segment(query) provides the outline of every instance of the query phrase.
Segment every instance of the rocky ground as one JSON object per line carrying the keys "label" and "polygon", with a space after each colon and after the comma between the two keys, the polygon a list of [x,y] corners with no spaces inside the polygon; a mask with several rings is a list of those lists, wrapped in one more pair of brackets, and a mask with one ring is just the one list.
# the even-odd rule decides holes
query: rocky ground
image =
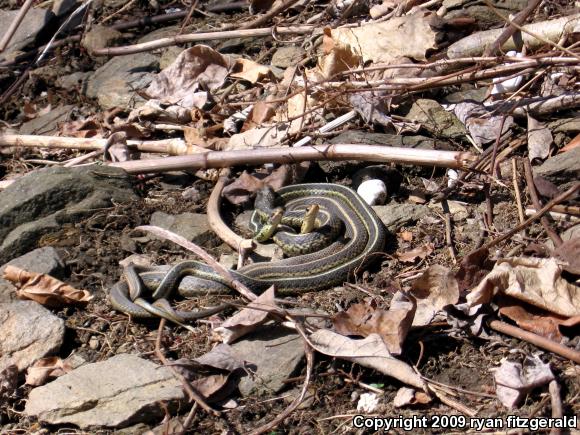
{"label": "rocky ground", "polygon": [[[486,431],[517,429],[507,423],[517,416],[525,423],[563,425],[561,433],[571,429],[579,410],[580,319],[578,178],[580,172],[577,19],[566,33],[527,45],[523,59],[497,51],[461,51],[467,38],[488,29],[505,27],[501,14],[521,13],[522,24],[578,17],[578,8],[568,2],[541,2],[528,11],[526,2],[429,2],[417,10],[418,2],[291,2],[269,17],[280,4],[198,3],[187,21],[190,4],[104,1],[82,11],[39,61],[41,48],[81,3],[70,1],[43,3],[30,10],[0,58],[0,266],[0,422],[3,433],[285,433],[369,431],[353,426],[355,415],[382,417],[384,424],[412,425],[418,433],[466,432],[489,423]],[[456,171],[441,161],[408,163],[349,158],[271,166],[233,162],[220,211],[227,225],[246,237],[253,193],[266,182],[278,186],[300,182],[332,182],[358,189],[366,180],[380,180],[385,189],[372,207],[388,231],[386,248],[340,287],[264,301],[269,310],[244,309],[249,302],[238,295],[175,298],[181,310],[232,302],[222,313],[190,324],[189,329],[156,320],[138,321],[112,309],[106,297],[128,263],[169,265],[194,256],[175,244],[136,227],[154,224],[201,246],[228,268],[236,267],[238,255],[210,226],[206,208],[219,173],[216,169],[134,169],[133,163],[160,164],[158,158],[174,153],[163,140],[175,139],[192,153],[232,150],[246,152],[250,162],[266,148],[294,145],[308,135],[314,144],[358,144],[456,152],[469,161]],[[157,42],[180,33],[266,28],[275,24],[297,33],[235,35],[113,56],[105,48]],[[387,36],[358,35],[360,48],[341,30],[382,22]],[[21,3],[0,1],[0,24],[6,29],[14,20]],[[294,30],[307,24],[335,29],[324,36]],[[280,250],[271,244],[257,248],[259,256],[280,259]],[[347,122],[327,132],[319,128],[346,114]],[[171,13],[178,14],[165,21],[133,21]],[[296,328],[269,312],[283,309]],[[552,208],[541,220],[537,211],[548,204]],[[370,43],[393,38],[393,47]],[[405,43],[408,25],[416,34]]]}

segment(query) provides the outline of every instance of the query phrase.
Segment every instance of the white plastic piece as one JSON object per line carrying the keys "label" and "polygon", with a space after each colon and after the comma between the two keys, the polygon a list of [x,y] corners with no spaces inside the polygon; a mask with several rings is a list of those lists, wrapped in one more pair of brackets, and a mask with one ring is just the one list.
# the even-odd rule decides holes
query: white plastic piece
{"label": "white plastic piece", "polygon": [[448,187],[450,188],[454,186],[457,182],[459,176],[458,172],[453,169],[448,169],[447,173],[448,179]]}
{"label": "white plastic piece", "polygon": [[[493,78],[493,86],[491,92],[492,95],[510,92],[515,92],[519,87],[524,78],[523,75],[517,75],[517,76],[507,79],[500,77]],[[514,51],[509,51],[506,55],[510,57],[516,57],[520,58],[524,56],[522,53]]]}
{"label": "white plastic piece", "polygon": [[385,203],[387,198],[387,190],[385,185],[383,181],[378,179],[373,179],[362,182],[357,189],[357,193],[364,199],[367,204],[372,205],[380,205]]}
{"label": "white plastic piece", "polygon": [[357,404],[357,411],[361,411],[365,413],[370,413],[374,412],[378,405],[379,401],[378,396],[374,393],[362,393]]}

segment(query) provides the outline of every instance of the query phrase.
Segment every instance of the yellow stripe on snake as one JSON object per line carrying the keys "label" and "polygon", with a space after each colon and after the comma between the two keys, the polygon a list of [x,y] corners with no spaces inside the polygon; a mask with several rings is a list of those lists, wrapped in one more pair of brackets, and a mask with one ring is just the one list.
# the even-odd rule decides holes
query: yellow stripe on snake
{"label": "yellow stripe on snake", "polygon": [[[320,213],[328,213],[343,222],[345,230],[344,239],[318,251],[273,262],[256,263],[231,271],[234,277],[256,293],[260,293],[274,284],[278,294],[297,294],[319,290],[343,283],[365,260],[383,249],[385,241],[385,230],[382,223],[370,206],[355,192],[347,187],[335,184],[316,183],[294,185],[281,188],[277,193],[286,210],[309,207],[312,203],[320,206]],[[163,300],[176,288],[183,297],[213,294],[224,294],[232,292],[222,277],[205,264],[197,261],[184,261],[173,266],[168,272],[159,270],[140,272],[133,270],[128,283],[121,281],[110,290],[110,301],[113,308],[137,318],[155,317],[153,308],[141,298],[141,289],[135,290],[135,281],[139,281],[152,292],[152,299]],[[194,319],[209,315],[207,311],[180,311],[174,313],[183,320]]]}

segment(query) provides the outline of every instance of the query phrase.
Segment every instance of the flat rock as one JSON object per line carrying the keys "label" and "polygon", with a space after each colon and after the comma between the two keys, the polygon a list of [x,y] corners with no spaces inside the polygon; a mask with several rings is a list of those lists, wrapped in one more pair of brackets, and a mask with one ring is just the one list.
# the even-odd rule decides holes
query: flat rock
{"label": "flat rock", "polygon": [[446,111],[437,101],[428,99],[418,99],[413,104],[406,116],[406,117],[419,123],[428,131],[435,135],[448,138],[461,138],[468,134],[464,126],[454,114]]}
{"label": "flat rock", "polygon": [[158,68],[159,58],[149,53],[139,53],[130,55],[114,57],[101,67],[87,80],[86,95],[91,98],[97,98],[99,105],[104,109],[109,109],[117,106],[123,108],[135,107],[136,103],[145,103],[144,99],[136,94],[135,90],[147,88]]}
{"label": "flat rock", "polygon": [[210,228],[207,216],[206,214],[184,213],[177,215],[173,215],[157,211],[152,214],[150,221],[151,225],[158,226],[165,229],[180,235],[185,238],[197,244],[201,244],[205,246],[215,247],[220,245],[221,241]]}
{"label": "flat rock", "polygon": [[64,338],[64,322],[39,304],[33,301],[16,301],[0,304],[0,372],[10,365],[15,364],[19,370],[24,370],[38,359],[55,353],[59,350]]}
{"label": "flat rock", "polygon": [[562,153],[548,159],[540,166],[533,168],[534,176],[540,176],[546,178],[550,181],[555,184],[563,191],[572,186],[573,183],[577,182],[580,177],[580,147],[577,147],[567,152]]}
{"label": "flat rock", "polygon": [[71,120],[70,116],[74,106],[70,105],[66,105],[57,107],[45,114],[24,123],[20,128],[20,134],[49,135],[57,131],[59,129],[57,123],[69,121]]}
{"label": "flat rock", "polygon": [[[0,60],[8,59],[17,51],[23,48],[34,41],[37,35],[43,28],[52,15],[49,10],[38,8],[31,8],[26,14],[6,48],[0,56]],[[0,29],[7,30],[16,17],[20,10],[0,10]]]}
{"label": "flat rock", "polygon": [[287,68],[296,65],[305,58],[306,53],[304,49],[298,46],[288,45],[289,46],[284,46],[276,50],[272,57],[271,65],[282,68]]}
{"label": "flat rock", "polygon": [[418,221],[429,213],[429,209],[423,205],[410,204],[406,203],[393,203],[383,206],[375,206],[373,208],[389,232],[395,232],[402,227]]}
{"label": "flat rock", "polygon": [[130,354],[119,354],[105,361],[84,365],[46,385],[33,389],[30,394],[24,412],[29,416],[50,424],[74,424],[83,429],[93,429],[101,427],[124,427],[140,422],[147,422],[163,416],[164,412],[159,403],[164,402],[172,408],[185,398],[180,381],[175,378],[171,370]]}
{"label": "flat rock", "polygon": [[15,292],[16,288],[8,281],[1,278],[7,265],[12,265],[33,272],[45,274],[49,274],[55,277],[59,278],[63,277],[65,267],[65,263],[60,254],[54,247],[42,247],[34,250],[24,255],[14,259],[0,267],[0,302],[10,302],[15,299]]}
{"label": "flat rock", "polygon": [[114,203],[124,203],[138,198],[133,192],[128,175],[121,169],[97,165],[74,168],[53,167],[33,171],[17,180],[8,187],[0,192],[0,241],[0,265],[33,249],[42,235],[59,230],[64,223],[74,222],[82,217],[94,213],[95,209],[109,207]]}
{"label": "flat rock", "polygon": [[298,334],[284,327],[267,325],[244,337],[244,339],[231,345],[233,351],[239,359],[248,361],[250,370],[254,371],[253,376],[242,377],[238,386],[242,396],[276,393],[287,385],[283,382],[296,372],[304,357],[304,345]]}

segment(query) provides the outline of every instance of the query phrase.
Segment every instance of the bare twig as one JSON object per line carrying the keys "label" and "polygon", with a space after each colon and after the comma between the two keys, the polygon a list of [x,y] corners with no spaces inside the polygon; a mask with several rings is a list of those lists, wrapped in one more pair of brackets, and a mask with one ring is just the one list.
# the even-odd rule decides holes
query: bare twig
{"label": "bare twig", "polygon": [[[532,170],[530,162],[528,158],[524,159],[524,164],[525,176],[529,194],[531,199],[532,203],[536,209],[540,209],[541,205],[534,183]],[[563,242],[559,235],[554,231],[547,216],[543,216],[539,219],[546,232],[556,247],[561,246]]]}
{"label": "bare twig", "polygon": [[577,363],[580,363],[580,352],[559,343],[553,341],[541,336],[498,320],[492,320],[489,324],[490,328],[501,333],[529,342],[540,348],[545,349],[552,352],[569,359]]}
{"label": "bare twig", "polygon": [[[224,31],[188,34],[158,39],[153,41],[121,47],[109,47],[94,50],[91,54],[97,56],[112,56],[133,54],[171,46],[194,42],[229,39],[244,37],[266,37],[272,35],[272,28],[253,29]],[[276,28],[276,32],[283,35],[300,34],[308,34],[315,30],[316,26],[295,26],[293,27],[280,27]]]}
{"label": "bare twig", "polygon": [[6,32],[3,36],[0,42],[0,53],[4,51],[7,46],[15,33],[18,27],[21,23],[34,2],[34,0],[26,0],[21,7],[19,12],[12,23],[10,25]]}
{"label": "bare twig", "polygon": [[515,193],[514,193],[516,201],[518,211],[518,215],[520,223],[524,222],[525,218],[521,198],[521,193],[519,187],[519,181],[517,165],[517,160],[514,158],[511,159],[512,167],[512,180],[514,188]]}
{"label": "bare twig", "polygon": [[[560,391],[560,387],[556,379],[549,382],[549,389],[551,400],[552,418],[557,419],[561,419],[563,416],[563,409],[561,396]],[[550,435],[559,435],[562,431],[558,428],[554,428],[550,431]]]}
{"label": "bare twig", "polygon": [[201,407],[207,412],[215,416],[220,416],[220,412],[211,408],[206,402],[204,398],[197,392],[193,388],[186,378],[178,371],[176,367],[170,364],[161,350],[161,340],[166,321],[165,319],[161,319],[159,324],[158,333],[155,345],[155,353],[164,366],[168,367],[173,371],[175,376],[181,380],[191,400],[193,401]]}
{"label": "bare twig", "polygon": [[210,227],[223,241],[239,253],[240,257],[244,257],[255,248],[255,243],[250,239],[244,239],[233,231],[223,220],[220,212],[221,194],[227,182],[230,170],[226,168],[222,170],[219,178],[209,198],[207,206],[207,214]]}
{"label": "bare twig", "polygon": [[329,145],[305,146],[297,148],[263,148],[250,150],[212,151],[203,154],[153,159],[142,161],[132,161],[112,163],[112,166],[120,167],[133,174],[191,169],[220,168],[251,164],[256,165],[267,163],[294,163],[302,161],[341,160],[356,160],[443,167],[466,168],[475,158],[471,153],[403,148],[353,144],[331,144]]}
{"label": "bare twig", "polygon": [[532,216],[522,223],[511,230],[491,241],[484,245],[482,248],[488,249],[509,238],[543,216],[550,211],[553,206],[565,200],[576,193],[580,190],[580,182],[577,182],[576,184],[549,202],[533,216]]}

